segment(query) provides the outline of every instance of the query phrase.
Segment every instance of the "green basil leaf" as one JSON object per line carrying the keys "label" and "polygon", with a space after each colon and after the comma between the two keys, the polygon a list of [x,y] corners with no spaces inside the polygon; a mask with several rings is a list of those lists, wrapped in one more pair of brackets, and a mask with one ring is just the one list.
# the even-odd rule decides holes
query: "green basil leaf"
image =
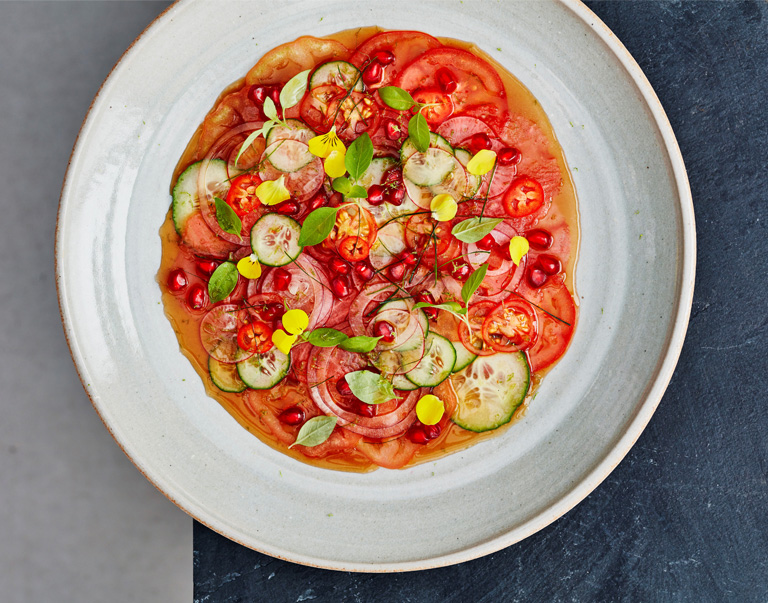
{"label": "green basil leaf", "polygon": [[475,293],[482,282],[486,274],[488,268],[488,264],[483,264],[480,268],[475,271],[468,277],[461,290],[461,297],[467,305],[473,294]]}
{"label": "green basil leaf", "polygon": [[219,265],[212,274],[208,284],[208,291],[211,302],[218,302],[226,298],[231,294],[238,282],[238,273],[236,265],[232,262],[226,261]]}
{"label": "green basil leaf", "polygon": [[351,178],[355,180],[359,180],[363,176],[370,165],[373,157],[373,146],[370,137],[367,132],[357,137],[349,146],[345,155],[345,166]]}
{"label": "green basil leaf", "polygon": [[308,84],[308,78],[311,70],[306,70],[301,72],[289,80],[283,87],[279,96],[280,103],[284,114],[285,110],[295,106],[303,97],[306,91]]}
{"label": "green basil leaf", "polygon": [[242,223],[239,217],[232,208],[232,207],[223,200],[217,197],[214,198],[217,222],[223,231],[237,236],[241,238]]}
{"label": "green basil leaf", "polygon": [[299,237],[298,244],[303,247],[315,245],[321,243],[329,235],[333,228],[336,220],[337,208],[322,207],[315,210],[309,214],[302,225]]}
{"label": "green basil leaf", "polygon": [[330,437],[336,425],[337,419],[336,417],[321,415],[312,418],[305,422],[301,428],[294,443],[289,446],[290,448],[296,445],[300,445],[308,447],[313,447],[323,443]]}
{"label": "green basil leaf", "polygon": [[497,225],[503,221],[501,218],[472,217],[456,224],[452,229],[451,233],[458,239],[463,242],[469,244],[478,242],[492,231]]}
{"label": "green basil leaf", "polygon": [[359,185],[353,185],[345,195],[345,197],[363,198],[367,198],[367,190],[363,187]]}
{"label": "green basil leaf", "polygon": [[388,106],[394,109],[403,111],[411,108],[416,104],[410,93],[403,89],[395,86],[386,86],[379,89],[379,95],[382,101]]}
{"label": "green basil leaf", "polygon": [[379,374],[366,370],[360,370],[345,374],[345,379],[349,385],[354,395],[363,402],[369,404],[379,404],[397,398],[392,383]]}
{"label": "green basil leaf", "polygon": [[318,347],[333,347],[342,343],[349,339],[347,335],[333,328],[318,328],[304,335],[304,339],[311,344]]}
{"label": "green basil leaf", "polygon": [[333,179],[332,184],[332,189],[338,192],[345,196],[351,190],[352,186],[350,180],[346,177],[342,176],[337,178]]}
{"label": "green basil leaf", "polygon": [[410,138],[420,153],[425,153],[429,147],[430,141],[430,132],[429,127],[423,115],[419,112],[410,119],[408,125],[408,132]]}
{"label": "green basil leaf", "polygon": [[432,304],[425,302],[420,302],[414,305],[414,309],[425,308],[425,307],[434,308],[440,310],[444,310],[456,315],[461,316],[467,313],[467,309],[457,302],[453,301],[440,304]]}
{"label": "green basil leaf", "polygon": [[381,337],[355,336],[346,339],[339,343],[337,346],[346,351],[358,353],[366,353],[372,351],[376,346]]}
{"label": "green basil leaf", "polygon": [[271,97],[266,97],[263,104],[263,111],[266,117],[270,120],[279,121],[276,107],[274,102]]}

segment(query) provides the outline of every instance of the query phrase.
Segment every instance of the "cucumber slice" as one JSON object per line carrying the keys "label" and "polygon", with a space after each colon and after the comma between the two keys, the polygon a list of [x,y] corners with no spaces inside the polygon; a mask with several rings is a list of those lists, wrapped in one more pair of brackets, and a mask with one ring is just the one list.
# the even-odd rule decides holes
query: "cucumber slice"
{"label": "cucumber slice", "polygon": [[[410,215],[421,210],[406,196],[399,207],[386,202],[379,205],[372,205],[365,199],[360,200],[362,206],[370,212],[374,218],[378,226],[391,222],[395,218],[405,215]],[[397,163],[393,158],[387,157],[379,157],[373,159],[370,166],[359,180],[358,183],[366,189],[375,184],[381,184],[385,172],[396,165]]]}
{"label": "cucumber slice", "polygon": [[456,352],[450,341],[443,336],[430,332],[426,339],[426,354],[415,368],[405,374],[406,378],[417,386],[424,387],[432,387],[438,385],[448,377],[453,369],[456,361]]}
{"label": "cucumber slice", "polygon": [[319,86],[331,84],[349,90],[353,88],[358,91],[363,91],[364,87],[362,80],[361,72],[352,64],[345,61],[331,61],[317,67],[310,77],[309,88],[313,89]]}
{"label": "cucumber slice", "polygon": [[285,265],[295,260],[301,252],[301,248],[298,243],[301,227],[299,223],[290,217],[279,214],[271,213],[263,216],[255,223],[250,232],[251,246],[253,252],[261,263],[268,266],[280,266]]}
{"label": "cucumber slice", "polygon": [[369,260],[374,269],[379,270],[383,269],[393,262],[395,257],[406,249],[405,240],[405,229],[403,224],[398,221],[393,221],[378,230],[377,238],[371,247],[369,254]]}
{"label": "cucumber slice", "polygon": [[264,156],[268,162],[278,170],[285,173],[290,173],[298,171],[312,162],[316,158],[311,153],[307,144],[298,140],[288,139],[278,139],[265,149]]}
{"label": "cucumber slice", "polygon": [[[202,161],[192,164],[180,175],[172,191],[172,216],[177,233],[181,236],[188,219],[199,210],[198,185],[198,179]],[[211,159],[208,164],[206,178],[209,188],[213,190],[222,186],[228,187],[228,175],[226,162],[219,159]]]}
{"label": "cucumber slice", "polygon": [[469,366],[478,356],[469,351],[461,342],[452,342],[457,356],[455,365],[453,371],[455,373]]}
{"label": "cucumber slice", "polygon": [[407,160],[403,168],[403,177],[419,186],[426,187],[437,185],[444,181],[456,167],[457,161],[453,154],[442,149],[434,148],[428,148],[425,153],[418,152],[411,155]]}
{"label": "cucumber slice", "polygon": [[404,391],[412,391],[418,389],[418,386],[409,381],[405,376],[401,374],[397,374],[392,377],[392,382],[394,389]]}
{"label": "cucumber slice", "polygon": [[465,174],[467,182],[464,195],[469,198],[474,197],[477,193],[482,183],[482,176],[477,176],[469,173],[466,168],[473,155],[468,151],[464,149],[456,149],[455,152],[456,157],[465,169],[466,174]]}
{"label": "cucumber slice", "polygon": [[229,363],[225,364],[209,356],[208,363],[209,374],[215,386],[224,392],[237,393],[244,391],[247,386],[239,376],[236,364]]}
{"label": "cucumber slice", "polygon": [[240,378],[249,388],[258,390],[269,389],[282,380],[287,374],[290,368],[290,357],[284,354],[275,347],[268,352],[255,355],[236,364],[237,372]]}
{"label": "cucumber slice", "polygon": [[381,349],[392,350],[399,353],[410,352],[417,349],[421,350],[424,339],[429,331],[429,321],[425,313],[420,309],[413,310],[403,299],[384,303],[379,309],[373,321],[383,320],[389,323],[394,327],[396,332],[403,333],[409,328],[411,319],[418,321],[420,328],[416,328],[412,335],[395,346],[380,343]]}
{"label": "cucumber slice", "polygon": [[295,140],[306,144],[316,135],[314,131],[301,121],[297,119],[287,119],[284,124],[277,124],[270,129],[266,140],[267,147],[279,140]]}
{"label": "cucumber slice", "polygon": [[[429,147],[443,150],[451,154],[454,152],[453,148],[445,138],[435,133],[430,133],[430,142]],[[412,155],[419,152],[410,137],[406,139],[401,147],[400,154],[401,163],[405,164]]]}
{"label": "cucumber slice", "polygon": [[444,193],[452,196],[457,201],[463,198],[467,189],[467,173],[457,158],[450,156],[454,166],[448,173],[447,177],[438,184],[427,186],[421,186],[409,178],[405,177],[403,178],[409,198],[418,206],[425,209],[429,209],[432,199],[436,196]]}
{"label": "cucumber slice", "polygon": [[509,422],[518,406],[523,402],[528,391],[530,382],[530,368],[523,352],[499,353],[489,356],[479,357],[466,368],[451,377],[451,382],[457,394],[458,406],[451,420],[459,426],[470,431],[481,432],[495,429]]}

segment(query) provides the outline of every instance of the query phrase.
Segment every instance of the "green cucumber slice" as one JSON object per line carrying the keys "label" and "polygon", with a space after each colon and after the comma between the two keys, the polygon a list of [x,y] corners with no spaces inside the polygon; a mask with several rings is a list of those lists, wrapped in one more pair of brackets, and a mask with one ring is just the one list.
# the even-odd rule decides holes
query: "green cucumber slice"
{"label": "green cucumber slice", "polygon": [[456,352],[450,341],[443,336],[430,332],[426,338],[426,353],[417,366],[405,374],[406,378],[417,386],[424,387],[434,387],[450,376],[456,361]]}
{"label": "green cucumber slice", "polygon": [[237,363],[237,372],[240,378],[249,388],[258,390],[269,389],[281,381],[287,374],[290,368],[290,357],[273,347],[269,352],[254,355],[246,360]]}
{"label": "green cucumber slice", "polygon": [[296,172],[311,163],[315,158],[311,153],[307,144],[298,140],[290,139],[278,139],[265,148],[264,157],[276,170],[286,173]]}
{"label": "green cucumber slice", "polygon": [[[172,191],[172,217],[177,234],[182,235],[187,221],[191,216],[199,210],[198,185],[198,179],[202,161],[192,164],[180,175]],[[228,175],[226,162],[219,159],[211,159],[208,164],[206,178],[210,191],[222,187],[228,188]],[[222,194],[226,197],[226,191]]]}
{"label": "green cucumber slice", "polygon": [[370,249],[369,256],[369,260],[374,269],[381,270],[388,266],[393,262],[395,257],[406,249],[405,238],[405,227],[400,221],[393,221],[378,230],[377,237]]}
{"label": "green cucumber slice", "polygon": [[285,265],[295,260],[301,252],[301,248],[298,244],[301,226],[297,221],[287,216],[271,213],[263,216],[255,223],[250,232],[251,246],[253,252],[261,263],[268,266],[280,266]]}
{"label": "green cucumber slice", "polygon": [[[453,148],[445,138],[435,133],[430,133],[430,142],[429,147],[443,150],[451,154],[454,152]],[[405,164],[412,155],[419,152],[410,137],[404,141],[400,151],[401,164]]]}
{"label": "green cucumber slice", "polygon": [[466,187],[464,195],[469,198],[474,197],[477,193],[482,183],[482,176],[477,176],[469,173],[466,168],[473,155],[468,151],[464,149],[455,149],[455,155],[456,157],[465,169],[466,183]]}
{"label": "green cucumber slice", "polygon": [[295,140],[306,144],[317,134],[303,122],[297,119],[288,119],[282,124],[275,124],[269,131],[266,140],[267,147],[279,140]]}
{"label": "green cucumber slice", "polygon": [[223,363],[209,356],[208,363],[209,374],[214,385],[219,389],[225,392],[236,393],[242,392],[248,387],[239,376],[236,364],[228,363]]}
{"label": "green cucumber slice", "polygon": [[353,89],[359,91],[363,91],[364,87],[362,80],[361,72],[352,64],[345,61],[331,61],[317,67],[310,77],[309,88],[313,89],[319,86],[331,84],[348,90]]}
{"label": "green cucumber slice", "polygon": [[453,370],[453,374],[469,366],[478,356],[469,351],[461,342],[452,342],[453,345],[456,352],[456,363]]}
{"label": "green cucumber slice", "polygon": [[463,198],[467,189],[467,173],[457,158],[450,156],[454,166],[448,173],[447,177],[438,184],[427,186],[421,186],[409,178],[404,176],[403,180],[409,197],[415,204],[424,209],[429,209],[432,199],[439,194],[449,194],[457,201]]}
{"label": "green cucumber slice", "polygon": [[523,352],[499,353],[492,355],[479,357],[468,366],[451,377],[451,382],[457,394],[458,404],[452,419],[454,423],[467,430],[478,432],[493,430],[509,422],[517,409],[524,400],[530,386],[530,368]]}
{"label": "green cucumber slice", "polygon": [[[405,215],[410,215],[421,210],[406,196],[399,207],[386,202],[379,205],[373,205],[367,202],[364,198],[360,200],[362,206],[370,212],[379,226],[389,223],[395,218]],[[358,183],[366,189],[375,184],[380,185],[386,171],[398,164],[393,158],[387,157],[379,157],[373,159],[370,166],[359,180]]]}
{"label": "green cucumber slice", "polygon": [[425,153],[418,152],[411,155],[407,160],[403,168],[403,177],[419,186],[426,187],[437,185],[444,181],[456,167],[457,161],[452,153],[438,148],[428,148]]}
{"label": "green cucumber slice", "polygon": [[397,374],[392,377],[392,382],[394,389],[402,391],[412,391],[418,389],[419,387],[408,380],[405,376],[401,374]]}

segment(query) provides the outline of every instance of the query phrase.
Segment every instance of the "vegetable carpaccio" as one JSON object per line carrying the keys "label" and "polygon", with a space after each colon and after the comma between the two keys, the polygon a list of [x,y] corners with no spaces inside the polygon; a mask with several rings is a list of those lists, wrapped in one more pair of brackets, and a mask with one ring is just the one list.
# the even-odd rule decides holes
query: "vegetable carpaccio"
{"label": "vegetable carpaccio", "polygon": [[158,275],[165,310],[178,336],[181,348],[204,380],[208,393],[263,442],[301,461],[332,469],[352,471],[405,467],[454,452],[500,432],[524,411],[543,375],[563,356],[571,340],[578,317],[572,278],[578,241],[577,203],[570,173],[545,113],[527,89],[489,57],[471,45],[418,32],[363,28],[324,38],[303,37],[268,52],[242,79],[225,90],[194,134],[172,177],[172,208],[161,230],[163,253]]}

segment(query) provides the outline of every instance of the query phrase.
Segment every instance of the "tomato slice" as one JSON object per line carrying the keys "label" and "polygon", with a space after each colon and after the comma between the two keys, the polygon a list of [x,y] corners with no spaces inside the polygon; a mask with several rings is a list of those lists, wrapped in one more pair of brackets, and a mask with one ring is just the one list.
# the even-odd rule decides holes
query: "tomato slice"
{"label": "tomato slice", "polygon": [[538,181],[526,176],[520,176],[512,182],[504,197],[503,202],[504,208],[508,215],[514,218],[519,218],[532,214],[542,207],[544,203],[544,194],[542,186]]}
{"label": "tomato slice", "polygon": [[487,317],[496,309],[499,304],[491,301],[482,301],[472,305],[468,308],[467,319],[472,329],[471,333],[463,321],[459,323],[459,336],[462,343],[470,352],[480,356],[486,356],[494,354],[496,350],[486,343],[482,336],[482,331],[483,325]]}
{"label": "tomato slice", "polygon": [[437,127],[453,114],[453,102],[450,96],[435,88],[423,88],[414,92],[412,96],[416,102],[426,105],[421,111],[429,125],[433,127]]}
{"label": "tomato slice", "polygon": [[260,321],[257,321],[244,324],[239,328],[237,336],[237,344],[243,350],[254,353],[264,353],[270,350],[274,345],[271,339],[273,331],[271,327],[265,323]]}
{"label": "tomato slice", "polygon": [[262,182],[261,178],[255,173],[244,173],[237,177],[233,180],[227,195],[226,201],[232,208],[239,217],[245,216],[260,207],[261,203],[256,195],[256,189]]}
{"label": "tomato slice", "polygon": [[330,240],[335,242],[338,249],[340,243],[349,238],[361,238],[370,248],[376,240],[378,230],[375,219],[369,211],[354,204],[345,204],[340,207],[337,213],[335,226],[329,236]]}
{"label": "tomato slice", "polygon": [[451,227],[449,223],[439,222],[435,222],[428,213],[420,213],[410,217],[406,223],[405,232],[406,245],[410,248],[419,251],[428,246],[428,252],[432,252],[433,258],[435,246],[438,255],[444,252],[450,244],[450,233]]}
{"label": "tomato slice", "polygon": [[500,352],[508,352],[521,351],[529,348],[536,342],[538,327],[537,315],[532,305],[522,300],[513,298],[502,303],[498,306],[486,317],[482,327],[482,339],[493,349]]}
{"label": "tomato slice", "polygon": [[384,68],[381,82],[381,86],[391,85],[398,73],[411,62],[426,51],[443,46],[439,40],[425,33],[414,31],[386,31],[374,35],[358,47],[350,59],[350,62],[360,68],[366,66],[374,57],[378,51],[391,51],[396,59]]}
{"label": "tomato slice", "polygon": [[342,87],[332,84],[325,84],[311,89],[306,95],[301,105],[300,113],[301,117],[310,127],[319,132],[326,132],[331,129],[332,124],[333,114],[330,109],[331,105],[338,106],[339,101],[347,94],[347,90]]}
{"label": "tomato slice", "polygon": [[338,250],[343,259],[351,262],[355,262],[363,260],[368,257],[370,250],[370,245],[361,237],[347,237],[340,242],[338,246]]}

